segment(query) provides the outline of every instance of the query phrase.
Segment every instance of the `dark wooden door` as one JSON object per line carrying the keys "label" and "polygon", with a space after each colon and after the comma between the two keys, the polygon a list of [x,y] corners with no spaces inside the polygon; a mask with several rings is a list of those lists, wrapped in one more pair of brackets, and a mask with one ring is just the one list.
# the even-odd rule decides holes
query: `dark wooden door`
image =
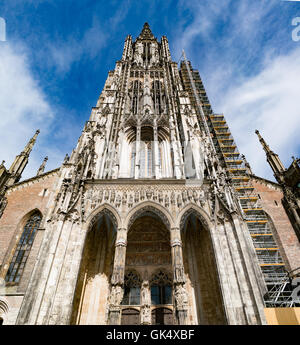
{"label": "dark wooden door", "polygon": [[152,311],[152,324],[155,325],[173,325],[174,323],[173,311],[167,308],[157,308]]}
{"label": "dark wooden door", "polygon": [[132,308],[122,309],[121,325],[139,325],[140,323],[139,311],[138,311],[135,309]]}

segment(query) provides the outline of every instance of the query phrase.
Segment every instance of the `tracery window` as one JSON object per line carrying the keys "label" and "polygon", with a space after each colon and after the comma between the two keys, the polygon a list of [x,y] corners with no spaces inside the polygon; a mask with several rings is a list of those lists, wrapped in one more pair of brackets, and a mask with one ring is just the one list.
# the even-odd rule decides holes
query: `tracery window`
{"label": "tracery window", "polygon": [[124,305],[139,305],[140,303],[140,297],[141,281],[138,275],[138,274],[133,271],[130,271],[125,275],[124,280],[124,292],[123,299],[121,304]]}
{"label": "tracery window", "polygon": [[163,102],[164,94],[163,96],[162,86],[160,81],[157,80],[152,83],[152,97],[155,110],[156,113],[158,114],[162,113]]}
{"label": "tracery window", "polygon": [[138,112],[139,102],[139,98],[142,91],[141,82],[137,80],[136,80],[132,82],[131,87],[131,109],[133,114],[136,115]]}
{"label": "tracery window", "polygon": [[11,262],[4,281],[11,283],[19,283],[21,277],[28,257],[36,234],[37,229],[39,228],[40,224],[42,218],[40,212],[35,212],[29,219],[25,225],[24,229]]}
{"label": "tracery window", "polygon": [[171,280],[168,275],[164,272],[162,271],[157,272],[152,278],[150,283],[151,285],[151,303],[154,305],[168,304],[172,304],[172,284]]}
{"label": "tracery window", "polygon": [[154,172],[153,165],[153,155],[152,142],[145,142],[141,141],[140,146],[140,177],[146,177],[150,178],[152,177]]}

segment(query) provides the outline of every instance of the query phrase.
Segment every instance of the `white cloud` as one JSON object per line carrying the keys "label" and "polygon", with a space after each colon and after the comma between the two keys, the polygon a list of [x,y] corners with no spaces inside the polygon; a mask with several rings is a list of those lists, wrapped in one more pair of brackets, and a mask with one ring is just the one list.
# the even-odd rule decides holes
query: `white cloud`
{"label": "white cloud", "polygon": [[[47,135],[49,126],[53,118],[53,111],[42,90],[37,79],[33,77],[28,61],[25,47],[17,46],[12,47],[9,42],[1,44],[0,55],[0,136],[1,140],[0,151],[0,158],[6,161],[5,165],[8,169],[16,155],[22,151],[27,142],[33,135],[37,128],[41,130],[38,141]],[[42,153],[35,147],[30,158],[30,163],[23,177],[29,177],[35,174],[38,167],[41,163],[41,157]]]}
{"label": "white cloud", "polygon": [[241,153],[245,154],[253,169],[255,174],[265,177],[273,179],[273,175],[271,170],[266,162],[266,157],[257,137],[254,133],[255,129],[259,129],[262,135],[273,151],[278,154],[287,168],[291,161],[291,155],[299,156],[300,146],[299,138],[300,120],[300,111],[299,102],[300,86],[299,82],[300,68],[300,47],[296,47],[290,54],[275,57],[271,60],[266,61],[263,69],[256,75],[245,80],[234,86],[230,87],[217,106],[224,114],[228,122]]}
{"label": "white cloud", "polygon": [[179,10],[184,11],[190,14],[190,21],[179,23],[176,33],[175,51],[179,58],[179,52],[183,47],[194,68],[199,70],[213,108],[216,113],[224,113],[234,136],[240,152],[246,155],[252,166],[255,173],[265,178],[274,179],[273,174],[266,160],[263,149],[259,144],[257,137],[254,133],[255,129],[259,129],[273,150],[279,154],[286,167],[290,164],[292,155],[299,156],[300,148],[297,136],[300,128],[300,112],[298,102],[300,87],[298,79],[300,68],[300,48],[292,42],[286,22],[278,20],[278,12],[283,13],[287,8],[281,7],[277,1],[235,1],[215,0],[196,2],[187,0],[181,2]]}

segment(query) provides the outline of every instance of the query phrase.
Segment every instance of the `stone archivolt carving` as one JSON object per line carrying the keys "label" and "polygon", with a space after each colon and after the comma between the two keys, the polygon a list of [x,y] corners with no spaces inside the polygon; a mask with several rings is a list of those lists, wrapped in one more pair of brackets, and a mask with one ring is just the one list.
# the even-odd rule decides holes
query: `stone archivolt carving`
{"label": "stone archivolt carving", "polygon": [[206,229],[208,229],[209,228],[206,220],[202,215],[197,212],[192,208],[191,208],[185,212],[181,219],[180,225],[180,229],[183,229],[185,222],[190,215],[193,214],[197,217],[198,217],[201,222]]}
{"label": "stone archivolt carving", "polygon": [[104,208],[104,209],[94,216],[90,222],[89,225],[88,231],[91,230],[91,229],[95,223],[97,223],[102,216],[105,215],[109,216],[109,217],[113,224],[115,229],[119,228],[118,227],[118,223],[116,218],[112,212],[106,208]]}
{"label": "stone archivolt carving", "polygon": [[[206,202],[205,193],[201,187],[176,187],[162,190],[160,186],[151,186],[147,187],[141,186],[101,186],[87,185],[86,199],[88,207],[92,210],[101,205],[103,201],[117,208],[125,207],[128,210],[134,207],[139,203],[145,201],[153,201],[170,210],[176,210],[178,213],[183,207],[189,203],[194,203],[201,207],[204,207]],[[148,207],[149,211],[156,213],[163,220],[167,227],[169,227],[169,223],[165,215],[155,208]],[[143,207],[135,216],[136,219],[141,212],[147,211]],[[90,210],[86,209],[84,213],[88,214]],[[131,219],[129,226],[133,223],[134,219]]]}

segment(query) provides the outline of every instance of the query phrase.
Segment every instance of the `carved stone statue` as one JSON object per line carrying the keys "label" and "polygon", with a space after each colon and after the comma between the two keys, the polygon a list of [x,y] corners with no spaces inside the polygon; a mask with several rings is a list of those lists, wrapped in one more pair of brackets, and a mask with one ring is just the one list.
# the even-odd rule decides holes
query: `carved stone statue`
{"label": "carved stone statue", "polygon": [[151,311],[150,306],[143,306],[141,316],[141,324],[151,324]]}
{"label": "carved stone statue", "polygon": [[140,43],[137,43],[135,48],[134,59],[137,64],[142,64],[143,62],[142,56],[143,52],[143,44],[139,42]]}
{"label": "carved stone statue", "polygon": [[111,293],[109,299],[110,306],[111,305],[116,306],[120,305],[121,302],[123,298],[123,290],[121,286],[117,285],[116,286],[112,286]]}
{"label": "carved stone statue", "polygon": [[180,284],[175,287],[175,291],[174,294],[176,303],[176,307],[180,309],[187,307],[188,303],[188,299],[186,290],[182,284]]}
{"label": "carved stone statue", "polygon": [[151,304],[151,299],[150,292],[149,281],[144,281],[141,288],[141,294],[142,304],[146,306],[150,306]]}

